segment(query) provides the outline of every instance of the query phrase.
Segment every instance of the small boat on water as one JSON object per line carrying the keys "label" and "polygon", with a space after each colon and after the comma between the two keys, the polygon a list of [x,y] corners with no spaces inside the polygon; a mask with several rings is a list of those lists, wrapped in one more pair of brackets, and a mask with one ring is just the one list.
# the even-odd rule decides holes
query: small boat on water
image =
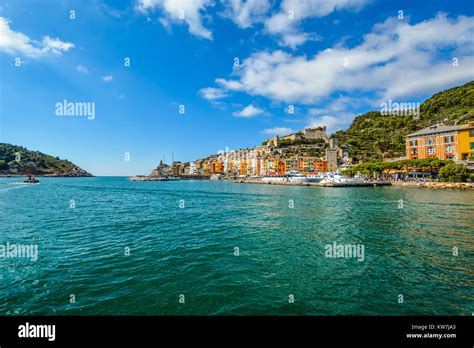
{"label": "small boat on water", "polygon": [[223,175],[221,174],[213,174],[210,176],[210,180],[221,180],[223,177]]}
{"label": "small boat on water", "polygon": [[32,175],[28,175],[28,177],[25,181],[24,179],[24,183],[32,184],[39,183],[39,180],[37,179]]}

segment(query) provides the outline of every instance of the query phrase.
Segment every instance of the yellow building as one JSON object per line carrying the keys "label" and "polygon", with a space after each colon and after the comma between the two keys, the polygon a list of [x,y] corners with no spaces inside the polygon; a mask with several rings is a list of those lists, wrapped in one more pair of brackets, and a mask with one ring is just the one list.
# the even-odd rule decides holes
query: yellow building
{"label": "yellow building", "polygon": [[205,175],[209,175],[210,173],[210,166],[208,161],[204,161],[203,165],[202,166],[203,170],[203,174]]}
{"label": "yellow building", "polygon": [[437,158],[443,160],[474,160],[474,124],[448,126],[440,124],[434,125],[408,135],[406,139],[406,155],[407,159],[414,159]]}
{"label": "yellow building", "polygon": [[247,161],[245,160],[240,160],[240,166],[239,175],[247,175]]}
{"label": "yellow building", "polygon": [[467,160],[474,161],[474,124],[463,125],[459,126],[459,134],[460,160]]}

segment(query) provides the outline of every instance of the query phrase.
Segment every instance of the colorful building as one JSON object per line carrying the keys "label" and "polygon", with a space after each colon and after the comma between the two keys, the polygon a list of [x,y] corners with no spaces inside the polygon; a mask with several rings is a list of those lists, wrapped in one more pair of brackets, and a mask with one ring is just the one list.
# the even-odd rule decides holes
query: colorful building
{"label": "colorful building", "polygon": [[317,157],[294,156],[290,158],[279,156],[274,157],[255,152],[245,153],[236,152],[227,153],[228,154],[197,161],[190,163],[188,169],[189,173],[205,175],[220,174],[231,176],[239,176],[237,175],[247,176],[283,175],[287,173],[297,171],[306,174],[312,174],[327,171],[327,162]]}
{"label": "colorful building", "polygon": [[313,174],[321,172],[327,172],[327,161],[321,160],[320,158],[314,157],[298,157],[297,162],[297,169],[300,173],[307,174]]}
{"label": "colorful building", "polygon": [[215,160],[210,163],[210,173],[213,174],[223,174],[224,172],[223,170],[224,166],[223,162],[222,162]]}
{"label": "colorful building", "polygon": [[465,160],[474,161],[474,123],[470,123],[472,124],[461,125],[459,129],[459,134],[460,154],[461,160]]}
{"label": "colorful building", "polygon": [[470,124],[449,126],[437,124],[408,135],[406,139],[406,155],[407,159],[414,159],[437,158],[443,160],[474,160],[474,124]]}

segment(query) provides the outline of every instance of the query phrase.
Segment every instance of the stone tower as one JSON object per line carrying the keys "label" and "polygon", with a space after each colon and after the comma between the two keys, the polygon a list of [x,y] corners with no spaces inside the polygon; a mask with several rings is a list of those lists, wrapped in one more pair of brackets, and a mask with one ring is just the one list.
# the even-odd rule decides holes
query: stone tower
{"label": "stone tower", "polygon": [[273,141],[273,145],[276,147],[278,147],[279,139],[279,138],[278,134],[275,134]]}
{"label": "stone tower", "polygon": [[327,168],[328,172],[335,172],[337,169],[337,149],[326,148],[326,154]]}

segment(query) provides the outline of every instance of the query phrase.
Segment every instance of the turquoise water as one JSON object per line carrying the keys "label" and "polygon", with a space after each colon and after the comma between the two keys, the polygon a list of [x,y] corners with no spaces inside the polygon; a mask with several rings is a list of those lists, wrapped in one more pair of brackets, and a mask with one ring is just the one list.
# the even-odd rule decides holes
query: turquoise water
{"label": "turquoise water", "polygon": [[[471,315],[474,309],[474,192],[387,187],[371,188],[327,188],[237,184],[221,181],[131,182],[121,177],[94,178],[43,178],[39,185],[23,185],[16,178],[0,179],[0,243],[38,244],[38,260],[15,258],[0,258],[0,315],[126,315],[464,315]],[[325,258],[325,245],[334,243],[364,245],[364,262],[353,258]],[[400,198],[404,200],[403,209],[398,208]],[[458,256],[453,256],[453,247],[458,247]],[[290,303],[289,294],[294,295],[294,303]],[[398,303],[399,295],[403,295],[403,303]]]}

